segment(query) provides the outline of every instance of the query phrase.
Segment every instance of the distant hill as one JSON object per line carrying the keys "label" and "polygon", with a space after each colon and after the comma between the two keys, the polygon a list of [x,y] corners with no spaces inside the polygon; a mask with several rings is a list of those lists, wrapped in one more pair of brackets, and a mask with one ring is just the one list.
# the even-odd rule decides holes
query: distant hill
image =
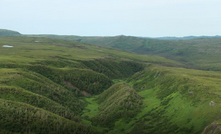
{"label": "distant hill", "polygon": [[[219,35],[215,36],[191,36],[177,37],[169,37],[171,36],[167,37],[157,37],[153,39],[167,40],[187,40],[191,39],[204,38],[221,38],[221,36],[217,36]],[[149,38],[148,36],[147,38]]]}
{"label": "distant hill", "polygon": [[21,36],[21,34],[19,32],[10,30],[2,29],[0,29],[0,36]]}
{"label": "distant hill", "polygon": [[120,36],[107,37],[93,36],[89,37],[77,36],[69,36],[61,35],[63,36],[55,35],[29,35],[29,36],[49,38],[68,40],[77,41],[85,43],[97,45],[106,47],[110,47],[130,52],[140,54],[155,55],[160,56],[180,62],[191,68],[201,69],[206,70],[221,70],[221,59],[219,58],[221,55],[220,47],[221,45],[221,40],[220,36],[204,36],[198,37],[192,36],[182,37],[184,38],[171,37],[165,38],[163,37],[159,39],[138,37],[120,35]]}
{"label": "distant hill", "polygon": [[161,37],[157,38],[139,37],[119,35],[120,36],[86,36],[64,35],[47,35],[41,34],[43,35],[22,35],[29,37],[41,37],[53,39],[60,39],[65,40],[76,41],[89,44],[98,45],[104,47],[109,47],[121,50],[138,54],[153,55],[162,57],[180,62],[186,66],[184,67],[190,68],[201,69],[206,70],[221,71],[221,59],[219,58],[221,55],[220,47],[221,45],[221,36],[196,36],[174,37]]}

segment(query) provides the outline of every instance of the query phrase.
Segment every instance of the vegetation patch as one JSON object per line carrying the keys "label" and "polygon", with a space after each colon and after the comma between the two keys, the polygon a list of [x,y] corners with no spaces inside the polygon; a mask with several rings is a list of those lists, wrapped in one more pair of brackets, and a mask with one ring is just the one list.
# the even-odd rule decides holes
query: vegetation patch
{"label": "vegetation patch", "polygon": [[93,118],[93,123],[95,126],[99,124],[99,125],[112,127],[114,126],[114,122],[121,118],[131,118],[135,116],[138,111],[139,113],[142,103],[142,98],[135,90],[125,83],[117,83],[108,89],[98,96],[96,100],[100,103],[99,108],[99,114]]}
{"label": "vegetation patch", "polygon": [[[15,46],[12,48],[1,47],[0,52],[0,133],[9,133],[13,134],[20,133],[96,133],[118,134],[147,133],[155,134],[180,133],[202,133],[205,127],[214,122],[219,123],[221,106],[221,91],[221,72],[203,71],[192,69],[185,69],[180,67],[196,67],[197,64],[202,69],[206,67],[214,70],[219,68],[219,60],[215,59],[210,62],[208,59],[214,57],[208,53],[208,57],[200,61],[192,59],[188,55],[202,58],[205,53],[204,48],[198,49],[200,43],[207,40],[195,39],[189,51],[188,45],[182,46],[186,41],[166,42],[138,38],[121,36],[114,38],[105,38],[102,42],[114,40],[124,42],[116,46],[109,44],[104,45],[126,50],[132,52],[148,54],[159,55],[180,61],[181,63],[157,56],[141,55],[104,47],[91,45],[81,43],[87,38],[79,40],[81,42],[33,37],[15,36],[13,37],[0,37],[0,45],[4,45]],[[205,130],[219,130],[219,125],[212,125]],[[127,43],[127,37],[130,41],[127,47],[123,45]],[[217,63],[216,66],[211,65],[208,63]],[[201,53],[193,54],[200,49]],[[178,43],[177,48],[173,48],[176,43]],[[219,55],[217,50],[214,55]],[[219,42],[218,38],[215,42]]]}

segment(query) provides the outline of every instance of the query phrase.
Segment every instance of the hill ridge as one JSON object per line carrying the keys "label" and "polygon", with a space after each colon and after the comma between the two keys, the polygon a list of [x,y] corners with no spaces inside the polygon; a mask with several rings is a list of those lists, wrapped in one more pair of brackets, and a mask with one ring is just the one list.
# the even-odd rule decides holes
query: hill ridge
{"label": "hill ridge", "polygon": [[5,29],[0,29],[0,36],[20,36],[23,35],[19,33],[19,32]]}

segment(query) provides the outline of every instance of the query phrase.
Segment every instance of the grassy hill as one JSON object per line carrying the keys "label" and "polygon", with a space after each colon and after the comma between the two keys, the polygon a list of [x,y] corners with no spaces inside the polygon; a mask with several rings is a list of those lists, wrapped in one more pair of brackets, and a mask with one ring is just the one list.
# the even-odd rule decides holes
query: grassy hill
{"label": "grassy hill", "polygon": [[220,48],[221,44],[221,38],[200,38],[185,40],[164,40],[150,39],[146,39],[134,37],[120,36],[116,36],[118,37],[102,38],[87,39],[82,39],[82,42],[100,45],[103,46],[107,46],[127,51],[139,54],[157,55],[160,56],[177,61],[178,61],[184,64],[188,67],[207,70],[219,70],[220,72],[221,64],[220,66],[221,61],[219,57],[221,56]]}
{"label": "grassy hill", "polygon": [[[185,133],[187,134],[192,133],[197,134],[202,132],[207,125],[220,119],[220,112],[221,108],[220,105],[221,101],[220,100],[221,76],[220,72],[211,72],[171,67],[165,67],[149,64],[144,70],[137,73],[125,81],[127,84],[121,82],[116,84],[98,96],[95,96],[92,100],[88,100],[90,103],[88,109],[90,106],[91,111],[84,110],[83,118],[87,119],[89,122],[85,122],[93,125],[99,130],[110,134],[115,133],[115,134],[128,133],[145,133],[160,134],[158,133],[166,134],[171,133],[175,134],[180,133]],[[113,117],[112,113],[117,116],[111,120],[108,118]],[[125,104],[122,108],[120,104]],[[114,109],[118,107],[118,111]],[[134,96],[131,99],[130,95]],[[134,112],[130,113],[131,109]],[[128,116],[127,111],[130,115],[132,116]],[[210,129],[214,130],[212,126]],[[129,107],[130,110],[127,109]],[[99,127],[103,126],[103,128]]]}
{"label": "grassy hill", "polygon": [[[180,62],[157,56],[141,55],[102,46],[96,46],[75,41],[22,36],[20,37],[0,37],[0,46],[6,45],[15,46],[10,48],[0,47],[0,133],[8,133],[12,134],[21,133],[77,133],[119,134],[148,133],[156,134],[181,133],[185,134],[194,133],[202,133],[207,125],[210,131],[218,128],[211,123],[220,121],[221,74],[218,70],[217,72],[180,68],[188,62]],[[141,43],[143,39],[131,37],[131,43]],[[168,49],[154,45],[158,53],[165,54],[161,49]],[[117,41],[122,41],[128,37],[119,36]],[[203,68],[206,67],[196,62],[195,65]],[[196,43],[205,42],[197,38]],[[133,51],[128,46],[128,51]],[[171,48],[176,44],[171,44]]]}
{"label": "grassy hill", "polygon": [[220,48],[221,44],[221,38],[218,36],[212,37],[208,37],[204,36],[196,38],[192,37],[182,39],[172,40],[166,38],[160,39],[143,38],[128,36],[103,37],[91,37],[69,36],[47,35],[31,35],[33,36],[49,38],[55,38],[67,40],[73,40],[96,45],[114,48],[122,50],[139,54],[144,54],[161,56],[170,59],[183,63],[188,68],[193,68],[198,69],[209,70],[220,71],[221,65],[221,61],[219,57],[221,56]]}
{"label": "grassy hill", "polygon": [[0,29],[0,36],[21,36],[21,34],[19,32],[10,30],[2,29]]}
{"label": "grassy hill", "polygon": [[[119,78],[124,79],[129,77],[139,71],[143,70],[144,66],[143,62],[147,62],[165,64],[179,65],[180,63],[157,56],[153,56],[137,55],[119,51],[120,50],[109,49],[102,47],[98,47],[77,42],[52,39],[25,37],[0,37],[0,46],[6,44],[14,47],[10,48],[0,47],[0,89],[1,115],[2,117],[0,121],[2,133],[92,133],[96,132],[90,125],[86,125],[80,117],[88,103],[85,97],[92,96],[99,94],[110,87],[113,83],[113,79]],[[43,124],[48,124],[48,122],[52,122],[48,126]]]}
{"label": "grassy hill", "polygon": [[187,69],[177,68],[173,68],[154,66],[150,65],[150,67],[142,72],[135,74],[129,81],[139,93],[145,96],[144,104],[146,103],[145,113],[143,113],[138,122],[130,133],[137,133],[138,131],[142,133],[201,133],[203,129],[212,121],[220,118],[219,112],[221,107],[219,106],[220,102],[220,92],[219,94],[220,86],[219,82],[220,80],[220,72],[214,72],[200,71]]}
{"label": "grassy hill", "polygon": [[124,119],[126,120],[133,117],[139,112],[140,112],[142,102],[142,98],[133,88],[129,86],[125,83],[118,83],[112,86],[97,97],[97,102],[100,104],[98,110],[99,108],[99,114],[92,119],[94,125],[100,124],[98,125],[102,126],[105,126],[114,127],[116,121],[117,121],[120,119]]}

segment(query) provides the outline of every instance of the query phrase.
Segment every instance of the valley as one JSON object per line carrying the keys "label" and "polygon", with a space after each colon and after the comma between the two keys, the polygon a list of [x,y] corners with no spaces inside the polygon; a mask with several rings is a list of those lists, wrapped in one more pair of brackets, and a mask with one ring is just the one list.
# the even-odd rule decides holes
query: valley
{"label": "valley", "polygon": [[[80,37],[70,38],[64,36],[60,36],[55,38],[37,35],[17,35],[9,34],[13,36],[0,36],[0,133],[7,134],[32,133],[39,134],[53,133],[100,134],[133,134],[137,133],[166,134],[179,134],[220,133],[221,105],[221,79],[219,49],[221,40],[218,38],[182,40],[174,41],[168,40],[146,39],[134,37],[127,37],[121,36],[109,38]],[[5,45],[14,46],[12,47],[1,47]]]}

